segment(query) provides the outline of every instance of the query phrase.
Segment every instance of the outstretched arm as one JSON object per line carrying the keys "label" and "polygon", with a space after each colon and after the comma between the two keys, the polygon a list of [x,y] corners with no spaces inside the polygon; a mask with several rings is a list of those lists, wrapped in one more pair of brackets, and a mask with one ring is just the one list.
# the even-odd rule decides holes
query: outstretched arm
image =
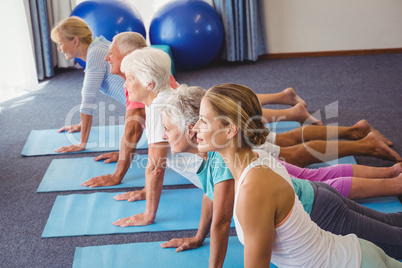
{"label": "outstretched arm", "polygon": [[81,121],[78,128],[78,125],[74,125],[69,127],[66,127],[59,129],[59,132],[69,129],[69,132],[72,132],[81,131],[81,136],[80,143],[74,145],[64,146],[59,148],[54,152],[63,153],[73,152],[85,150],[85,148],[87,144],[90,132],[92,123],[92,115],[82,113],[80,114],[81,120]]}
{"label": "outstretched arm", "polygon": [[256,187],[248,187],[251,185],[243,185],[241,193],[239,195],[236,210],[237,216],[243,230],[244,238],[244,267],[269,267],[273,243],[274,235],[275,207],[266,203],[267,198],[263,197],[268,193],[264,193]]}
{"label": "outstretched arm", "polygon": [[211,200],[204,194],[203,196],[201,216],[197,233],[194,237],[176,238],[161,244],[161,248],[176,248],[176,252],[180,252],[186,250],[194,249],[200,247],[204,241],[210,230],[211,223],[212,219],[213,201]]}
{"label": "outstretched arm", "polygon": [[[120,219],[113,223],[117,226],[124,227],[134,225],[138,226],[143,225],[148,225],[152,224],[155,218],[159,203],[161,194],[164,176],[166,165],[166,160],[167,154],[169,147],[167,142],[161,142],[157,143],[151,144],[150,143],[148,151],[148,160],[145,175],[145,188],[140,192],[135,193],[142,195],[145,190],[146,206],[144,213],[137,214],[130,217]],[[127,197],[130,198],[129,194]]]}
{"label": "outstretched arm", "polygon": [[275,226],[283,221],[289,214],[293,207],[295,195],[293,189],[288,182],[272,170],[262,167],[257,167],[250,170],[247,174],[242,184],[237,199],[237,204],[235,208],[237,218],[242,228],[244,237],[244,267],[269,267],[273,247]]}
{"label": "outstretched arm", "polygon": [[201,246],[207,235],[211,230],[211,241],[209,267],[222,267],[224,262],[227,249],[230,226],[233,212],[234,194],[234,179],[230,179],[221,182],[214,185],[214,201],[211,200],[204,194],[203,198],[201,218],[196,236],[189,238],[173,239],[160,245],[164,248],[173,247],[177,247],[176,251],[179,252],[184,250],[197,248]]}
{"label": "outstretched arm", "polygon": [[231,221],[233,213],[234,199],[234,179],[230,179],[221,182],[214,185],[214,191],[213,214],[211,229],[210,257],[209,264],[210,267],[222,267],[225,259],[228,243],[229,233]]}
{"label": "outstretched arm", "polygon": [[137,144],[141,137],[143,130],[141,124],[145,117],[145,108],[140,108],[138,109],[132,109],[127,111],[126,116],[124,133],[122,139],[119,153],[119,157],[116,169],[114,173],[100,176],[92,178],[82,184],[84,186],[95,187],[116,185],[120,183],[123,179],[126,173],[129,168],[136,149]]}

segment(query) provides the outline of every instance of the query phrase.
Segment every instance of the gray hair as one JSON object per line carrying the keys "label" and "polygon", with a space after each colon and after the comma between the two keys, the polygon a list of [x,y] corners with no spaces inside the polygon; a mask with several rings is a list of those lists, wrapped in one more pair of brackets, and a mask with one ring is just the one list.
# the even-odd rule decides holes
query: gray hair
{"label": "gray hair", "polygon": [[147,47],[147,44],[145,38],[140,34],[136,32],[123,32],[114,36],[113,39],[115,42],[121,54],[125,55],[137,49],[144,48],[142,47]]}
{"label": "gray hair", "polygon": [[171,61],[170,56],[165,52],[161,50],[155,48],[149,47],[145,47],[140,49],[135,50],[128,55],[123,58],[121,65],[121,70],[126,76],[130,74],[135,76],[144,87],[154,82],[155,84],[153,91],[158,92],[162,91],[170,87],[169,83],[170,79]]}
{"label": "gray hair", "polygon": [[171,123],[177,126],[182,134],[187,129],[188,125],[195,125],[198,120],[201,101],[203,97],[206,92],[203,88],[197,86],[193,86],[189,87],[184,84],[179,86],[175,92],[169,96],[161,113],[169,118]]}

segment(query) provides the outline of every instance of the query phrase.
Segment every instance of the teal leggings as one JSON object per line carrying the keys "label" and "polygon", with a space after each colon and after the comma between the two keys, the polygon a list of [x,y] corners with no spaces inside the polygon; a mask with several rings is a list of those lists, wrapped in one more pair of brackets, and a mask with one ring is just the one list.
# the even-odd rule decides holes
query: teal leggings
{"label": "teal leggings", "polygon": [[366,240],[360,239],[358,239],[360,244],[362,254],[362,258],[361,267],[364,268],[387,268],[385,267],[394,268],[402,268],[402,263],[397,260],[392,258],[385,254],[385,252],[380,248],[374,244]]}

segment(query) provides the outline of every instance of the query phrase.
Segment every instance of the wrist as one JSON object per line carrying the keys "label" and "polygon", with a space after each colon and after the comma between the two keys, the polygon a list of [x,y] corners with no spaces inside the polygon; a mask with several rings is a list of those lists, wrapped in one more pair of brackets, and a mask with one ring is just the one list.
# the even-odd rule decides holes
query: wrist
{"label": "wrist", "polygon": [[78,145],[78,147],[85,149],[86,145],[86,143],[82,142],[81,141]]}
{"label": "wrist", "polygon": [[123,176],[121,176],[121,177],[115,174],[112,174],[111,176],[114,183],[115,181],[115,184],[120,184],[123,178]]}
{"label": "wrist", "polygon": [[205,236],[201,235],[200,236],[197,232],[196,236],[194,236],[194,239],[196,243],[198,246],[199,247],[202,245],[205,239]]}
{"label": "wrist", "polygon": [[115,171],[112,176],[113,176],[113,178],[115,181],[120,183],[123,179],[125,175],[127,172],[127,170],[122,171],[120,170],[115,170]]}
{"label": "wrist", "polygon": [[144,216],[144,220],[148,225],[153,223],[156,216],[155,214],[147,213],[145,211]]}

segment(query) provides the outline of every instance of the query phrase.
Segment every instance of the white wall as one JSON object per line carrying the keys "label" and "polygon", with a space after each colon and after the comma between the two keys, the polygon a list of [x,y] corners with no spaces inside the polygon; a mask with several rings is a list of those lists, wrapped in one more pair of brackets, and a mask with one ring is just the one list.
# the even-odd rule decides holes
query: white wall
{"label": "white wall", "polygon": [[282,0],[266,0],[264,9],[266,16],[265,21],[267,32],[266,38],[268,43],[270,53],[314,52],[321,51],[358,50],[369,49],[402,48],[402,0],[396,0]]}

